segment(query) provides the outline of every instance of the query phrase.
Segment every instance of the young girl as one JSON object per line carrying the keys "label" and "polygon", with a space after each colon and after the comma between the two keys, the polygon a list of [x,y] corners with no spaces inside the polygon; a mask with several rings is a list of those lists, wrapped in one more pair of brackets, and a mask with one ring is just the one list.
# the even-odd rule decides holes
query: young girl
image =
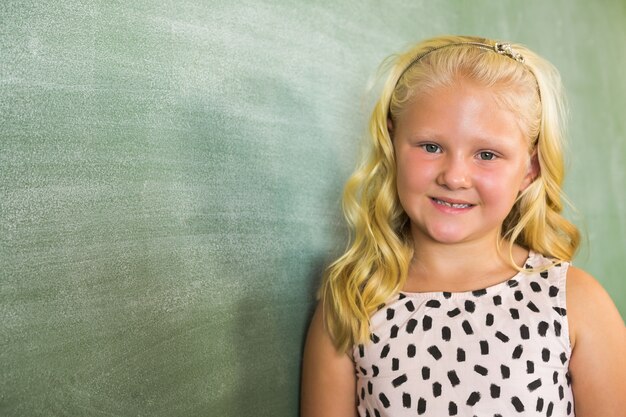
{"label": "young girl", "polygon": [[569,264],[580,242],[577,229],[561,216],[563,168],[561,120],[563,109],[558,73],[550,64],[525,47],[475,37],[451,36],[430,39],[395,57],[370,122],[372,141],[369,157],[346,184],[343,207],[354,235],[347,251],[329,267],[320,292],[322,298],[310,326],[304,354],[301,409],[303,417],[367,416],[626,416],[626,334],[624,324],[612,300],[594,278]]}

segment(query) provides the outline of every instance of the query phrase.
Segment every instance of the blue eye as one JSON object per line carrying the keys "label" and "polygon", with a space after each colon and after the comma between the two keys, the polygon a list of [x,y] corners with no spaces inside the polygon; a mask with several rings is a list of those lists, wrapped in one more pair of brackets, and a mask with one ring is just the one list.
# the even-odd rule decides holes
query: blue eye
{"label": "blue eye", "polygon": [[482,160],[490,161],[496,158],[496,155],[492,152],[487,151],[483,151],[479,153],[479,158]]}
{"label": "blue eye", "polygon": [[431,153],[437,153],[440,151],[440,147],[438,145],[432,144],[426,144],[422,145],[422,147],[426,152]]}

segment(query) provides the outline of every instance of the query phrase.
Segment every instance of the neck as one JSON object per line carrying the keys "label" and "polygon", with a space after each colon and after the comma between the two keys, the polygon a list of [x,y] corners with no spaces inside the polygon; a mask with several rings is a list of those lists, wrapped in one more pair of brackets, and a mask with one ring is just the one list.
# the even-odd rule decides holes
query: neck
{"label": "neck", "polygon": [[[505,241],[498,247],[496,239],[483,241],[455,244],[451,245],[434,242],[419,241],[415,243],[415,254],[410,268],[406,287],[407,291],[425,292],[430,291],[446,291],[457,292],[483,288],[508,279],[518,273],[509,262],[509,243]],[[514,244],[513,255],[515,262],[518,266],[523,265],[529,252]]]}

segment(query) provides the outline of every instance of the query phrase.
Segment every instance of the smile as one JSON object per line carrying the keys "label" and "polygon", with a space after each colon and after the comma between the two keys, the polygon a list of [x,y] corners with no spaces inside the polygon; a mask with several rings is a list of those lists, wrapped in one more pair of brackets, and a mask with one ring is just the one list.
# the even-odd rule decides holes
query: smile
{"label": "smile", "polygon": [[448,207],[459,209],[468,208],[473,206],[473,204],[465,203],[452,203],[435,198],[431,198],[436,204]]}

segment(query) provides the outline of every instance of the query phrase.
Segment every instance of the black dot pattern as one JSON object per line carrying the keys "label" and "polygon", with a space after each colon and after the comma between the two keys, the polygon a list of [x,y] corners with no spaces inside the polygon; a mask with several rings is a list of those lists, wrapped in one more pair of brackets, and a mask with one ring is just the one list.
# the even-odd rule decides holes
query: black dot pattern
{"label": "black dot pattern", "polygon": [[[521,272],[511,279],[484,289],[459,293],[443,292],[417,293],[400,293],[378,309],[371,318],[371,341],[355,346],[353,351],[357,381],[357,408],[360,417],[446,416],[575,416],[568,368],[571,351],[569,341],[565,300],[565,277],[569,263],[561,263],[541,272]],[[526,270],[548,265],[549,260],[532,252],[526,263]]]}

